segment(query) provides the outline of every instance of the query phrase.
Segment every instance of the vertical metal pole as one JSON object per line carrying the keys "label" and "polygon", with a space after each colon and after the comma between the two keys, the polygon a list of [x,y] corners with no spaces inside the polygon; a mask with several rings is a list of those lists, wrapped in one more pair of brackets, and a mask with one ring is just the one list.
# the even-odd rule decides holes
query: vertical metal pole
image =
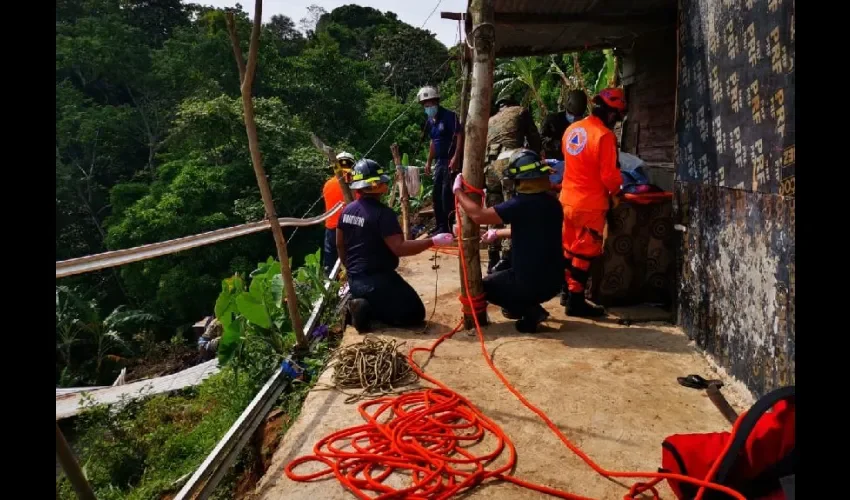
{"label": "vertical metal pole", "polygon": [[56,423],[56,451],[60,464],[80,500],[95,500],[95,495],[76,459],[57,422]]}

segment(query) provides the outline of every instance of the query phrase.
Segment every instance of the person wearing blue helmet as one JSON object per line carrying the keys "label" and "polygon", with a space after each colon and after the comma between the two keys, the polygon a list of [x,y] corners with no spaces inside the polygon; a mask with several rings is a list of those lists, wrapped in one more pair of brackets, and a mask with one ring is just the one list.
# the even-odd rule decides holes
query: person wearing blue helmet
{"label": "person wearing blue helmet", "polygon": [[508,229],[490,229],[482,236],[482,243],[490,243],[498,238],[511,238],[512,244],[511,264],[510,268],[493,272],[483,279],[483,286],[487,301],[501,307],[506,318],[517,320],[516,329],[524,333],[536,333],[540,324],[548,317],[548,312],[540,305],[559,294],[564,284],[564,262],[561,245],[561,233],[563,214],[559,200],[550,194],[551,187],[550,176],[554,171],[533,151],[525,149],[514,152],[503,175],[513,181],[515,196],[493,207],[483,208],[464,193],[462,178],[455,181],[453,188],[458,201],[465,213],[477,224],[510,224]]}
{"label": "person wearing blue helmet", "polygon": [[396,272],[400,257],[415,255],[435,246],[450,246],[454,240],[451,234],[442,233],[425,240],[405,240],[395,212],[381,201],[382,195],[386,193],[390,179],[378,163],[369,159],[362,159],[355,164],[350,177],[350,188],[355,192],[356,200],[344,208],[338,224],[336,234],[336,241],[340,259],[346,270],[352,299],[349,303],[348,310],[352,324],[359,333],[369,332],[373,319],[391,326],[400,327],[414,326],[423,322],[425,318],[425,308],[417,292]]}

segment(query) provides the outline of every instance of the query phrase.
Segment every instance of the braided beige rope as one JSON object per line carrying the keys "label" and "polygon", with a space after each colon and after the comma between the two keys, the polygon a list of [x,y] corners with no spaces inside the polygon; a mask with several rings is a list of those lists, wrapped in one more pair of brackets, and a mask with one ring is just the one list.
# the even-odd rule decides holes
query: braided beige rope
{"label": "braided beige rope", "polygon": [[[411,369],[405,356],[397,350],[402,345],[393,340],[386,340],[367,336],[362,342],[338,348],[332,355],[329,366],[334,368],[333,386],[348,396],[345,403],[351,403],[367,397],[377,397],[397,392],[397,387],[412,384],[418,377]],[[347,392],[343,389],[361,389],[362,392],[354,393]]]}

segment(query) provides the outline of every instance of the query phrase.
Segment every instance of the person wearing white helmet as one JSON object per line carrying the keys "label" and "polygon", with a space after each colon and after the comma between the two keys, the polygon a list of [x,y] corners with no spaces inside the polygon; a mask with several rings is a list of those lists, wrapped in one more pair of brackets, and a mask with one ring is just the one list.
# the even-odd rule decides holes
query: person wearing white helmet
{"label": "person wearing white helmet", "polygon": [[451,232],[451,224],[448,215],[453,211],[454,203],[454,196],[452,192],[453,178],[460,166],[460,158],[463,148],[463,131],[458,118],[456,114],[440,105],[440,95],[438,90],[430,85],[420,89],[416,96],[428,117],[425,126],[431,140],[429,150],[428,159],[425,166],[425,174],[430,176],[432,163],[433,167],[434,188],[432,196],[436,226],[432,234]]}
{"label": "person wearing white helmet", "polygon": [[[322,250],[322,264],[326,273],[330,273],[338,257],[338,253],[336,243],[336,231],[342,210],[341,210],[325,221],[326,229],[324,243]],[[323,196],[326,212],[328,211],[339,202],[344,202],[343,192],[335,173],[325,183],[323,187]],[[343,179],[347,182],[356,160],[352,154],[344,151],[336,156],[337,165],[334,167],[340,169]]]}

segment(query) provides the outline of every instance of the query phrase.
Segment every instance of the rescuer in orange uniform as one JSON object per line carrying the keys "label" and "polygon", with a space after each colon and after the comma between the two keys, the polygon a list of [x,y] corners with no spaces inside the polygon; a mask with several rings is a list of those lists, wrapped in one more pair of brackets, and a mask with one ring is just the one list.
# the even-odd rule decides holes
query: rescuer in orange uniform
{"label": "rescuer in orange uniform", "polygon": [[[342,211],[342,209],[324,222],[326,227],[324,243],[322,249],[322,264],[326,274],[329,274],[338,258],[336,242],[336,231]],[[323,195],[326,212],[339,202],[344,202],[344,198],[342,189],[335,175],[332,175],[326,182],[323,187]],[[355,157],[351,154],[346,152],[342,152],[336,156],[338,167],[342,170],[343,178],[346,179],[350,174],[355,162]]]}
{"label": "rescuer in orange uniform", "polygon": [[561,192],[559,198],[564,212],[562,238],[566,267],[566,278],[567,290],[562,292],[561,302],[567,315],[583,317],[597,317],[605,314],[603,308],[587,303],[584,293],[592,260],[603,254],[603,234],[608,208],[618,205],[622,178],[618,165],[618,154],[616,138],[613,131],[615,124],[624,118],[626,111],[626,101],[622,89],[606,88],[593,98],[593,110],[590,116],[574,123],[567,128],[562,139],[562,149],[565,160],[565,168]]}

